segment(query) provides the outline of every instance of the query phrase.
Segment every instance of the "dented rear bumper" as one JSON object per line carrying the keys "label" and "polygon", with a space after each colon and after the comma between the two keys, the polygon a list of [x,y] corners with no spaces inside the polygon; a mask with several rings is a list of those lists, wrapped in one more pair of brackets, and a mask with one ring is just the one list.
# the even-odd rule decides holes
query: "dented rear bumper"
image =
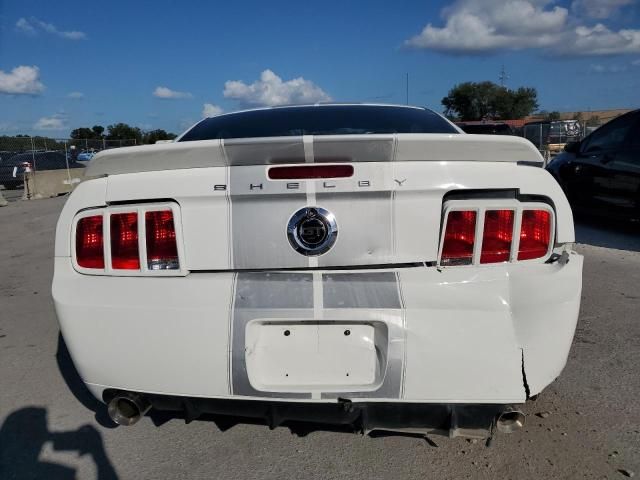
{"label": "dented rear bumper", "polygon": [[508,404],[524,402],[528,395],[537,394],[559,375],[565,364],[576,326],[581,292],[582,257],[572,252],[567,264],[512,264],[497,266],[442,269],[427,267],[348,271],[251,272],[200,272],[177,278],[163,278],[88,276],[75,272],[68,257],[56,257],[53,294],[61,330],[78,371],[96,397],[102,400],[106,391],[124,390],[171,398],[266,401],[335,404],[342,398],[356,403],[455,404]]}

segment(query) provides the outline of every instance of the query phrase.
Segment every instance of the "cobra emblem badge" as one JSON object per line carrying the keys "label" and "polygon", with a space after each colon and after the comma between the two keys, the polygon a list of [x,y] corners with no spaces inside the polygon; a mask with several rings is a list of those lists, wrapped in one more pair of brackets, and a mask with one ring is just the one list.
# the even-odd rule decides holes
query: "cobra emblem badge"
{"label": "cobra emblem badge", "polygon": [[317,256],[326,253],[334,244],[337,238],[338,233],[338,229],[335,217],[332,213],[327,210],[320,207],[305,207],[295,212],[290,219],[288,223],[287,230],[288,239],[292,247],[298,252],[307,256]]}

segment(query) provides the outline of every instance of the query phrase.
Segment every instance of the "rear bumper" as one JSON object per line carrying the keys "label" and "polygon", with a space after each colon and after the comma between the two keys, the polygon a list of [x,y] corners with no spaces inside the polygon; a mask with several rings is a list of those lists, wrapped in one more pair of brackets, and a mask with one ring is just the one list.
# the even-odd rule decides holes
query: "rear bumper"
{"label": "rear bumper", "polygon": [[[100,400],[108,389],[125,390],[155,395],[196,399],[280,401],[313,404],[336,404],[341,397],[359,403],[500,404],[522,403],[557,378],[565,364],[577,322],[581,291],[582,257],[572,252],[568,264],[516,264],[478,268],[466,267],[443,269],[421,267],[393,270],[345,272],[195,273],[179,278],[107,277],[82,275],[74,271],[69,257],[56,257],[53,295],[62,333],[81,377]],[[345,329],[358,333],[347,338]],[[365,340],[350,343],[354,336]],[[308,348],[317,341],[317,350]]]}
{"label": "rear bumper", "polygon": [[[415,403],[355,402],[341,399],[331,403],[307,403],[275,401],[214,399],[153,394],[144,396],[154,411],[170,412],[175,416],[183,418],[187,423],[208,414],[236,417],[229,422],[243,421],[238,419],[256,419],[263,422],[273,429],[285,423],[293,430],[298,429],[305,431],[314,426],[302,422],[314,424],[329,425],[364,433],[375,431],[389,431],[413,434],[434,434],[457,437],[485,438],[491,436],[492,430],[498,417],[504,412],[511,410],[509,406],[490,404],[431,404]],[[113,390],[105,390],[103,400],[107,403],[118,393]]]}

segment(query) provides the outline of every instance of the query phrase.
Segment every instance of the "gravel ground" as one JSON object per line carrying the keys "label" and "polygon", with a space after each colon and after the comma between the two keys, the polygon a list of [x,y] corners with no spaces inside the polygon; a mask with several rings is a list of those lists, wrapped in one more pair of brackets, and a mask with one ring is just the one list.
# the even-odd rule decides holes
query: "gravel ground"
{"label": "gravel ground", "polygon": [[61,344],[50,292],[54,226],[65,198],[27,202],[14,202],[0,210],[0,479],[133,478],[368,478],[620,478],[640,472],[640,323],[637,316],[640,306],[640,233],[636,230],[584,224],[578,226],[579,251],[585,255],[583,303],[576,337],[565,373],[535,401],[526,404],[527,426],[514,435],[498,435],[489,449],[483,443],[432,436],[437,446],[415,437],[389,436],[373,438],[322,429],[300,436],[284,426],[271,431],[264,425],[249,423],[227,424],[199,420],[187,426],[181,421],[146,417],[134,428],[112,428],[102,408],[83,388]]}

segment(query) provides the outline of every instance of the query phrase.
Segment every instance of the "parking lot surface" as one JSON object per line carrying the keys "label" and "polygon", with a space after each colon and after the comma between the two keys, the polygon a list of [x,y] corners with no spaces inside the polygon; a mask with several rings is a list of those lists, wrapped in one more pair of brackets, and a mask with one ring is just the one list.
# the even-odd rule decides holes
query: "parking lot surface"
{"label": "parking lot surface", "polygon": [[23,195],[23,190],[22,188],[18,189],[14,189],[10,190],[4,189],[4,187],[0,187],[0,193],[4,198],[6,201],[11,202],[16,201],[22,199]]}
{"label": "parking lot surface", "polygon": [[53,268],[53,240],[56,220],[66,198],[27,202],[15,201],[0,210],[0,479],[117,478],[240,478],[244,479],[289,478],[394,478],[623,478],[640,473],[640,273],[640,229],[585,223],[577,224],[578,250],[585,255],[583,298],[577,332],[566,370],[537,400],[526,403],[527,427],[513,435],[498,435],[489,449],[484,443],[433,436],[431,444],[421,438],[401,436],[368,436],[319,428],[281,427],[271,431],[264,425],[239,419],[196,421],[186,426],[182,420],[151,415],[132,428],[113,428],[106,415],[106,409],[85,390],[60,339],[50,291]]}

